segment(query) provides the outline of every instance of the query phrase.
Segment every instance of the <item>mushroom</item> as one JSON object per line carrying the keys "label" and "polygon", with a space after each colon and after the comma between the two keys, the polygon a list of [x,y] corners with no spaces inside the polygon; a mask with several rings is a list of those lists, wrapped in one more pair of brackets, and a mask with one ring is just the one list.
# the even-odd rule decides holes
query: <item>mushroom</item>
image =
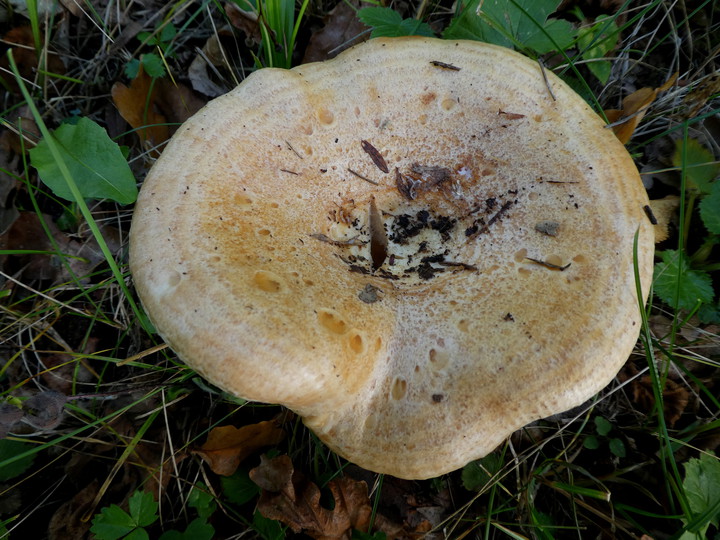
{"label": "mushroom", "polygon": [[[180,128],[147,176],[134,213],[130,239],[130,264],[137,291],[153,324],[181,359],[215,385],[244,399],[281,404],[297,412],[324,443],[342,456],[369,470],[411,479],[433,478],[493,451],[510,434],[528,423],[582,404],[611,381],[635,345],[641,322],[634,278],[633,239],[638,233],[637,267],[644,296],[652,279],[653,227],[642,209],[649,202],[632,159],[599,117],[561,80],[514,51],[478,42],[399,38],[371,40],[323,63],[257,71],[227,95],[215,99]],[[537,230],[537,223],[552,223],[552,233]]]}

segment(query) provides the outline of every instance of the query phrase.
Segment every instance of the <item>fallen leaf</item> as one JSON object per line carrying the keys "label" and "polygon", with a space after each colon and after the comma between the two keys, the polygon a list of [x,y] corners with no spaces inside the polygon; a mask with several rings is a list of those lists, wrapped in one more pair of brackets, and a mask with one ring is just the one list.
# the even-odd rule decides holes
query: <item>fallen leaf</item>
{"label": "fallen leaf", "polygon": [[167,78],[154,79],[144,72],[141,64],[138,74],[131,82],[129,87],[119,82],[112,86],[112,98],[121,115],[136,131],[145,149],[153,149],[152,156],[159,157],[158,147],[168,140],[177,127],[201,108],[207,101],[197,97],[187,86],[180,84],[175,85]]}
{"label": "fallen leaf", "polygon": [[669,227],[672,220],[679,205],[680,198],[675,195],[670,195],[661,199],[651,200],[650,205],[652,212],[657,222],[654,226],[655,232],[655,242],[659,243],[665,240],[669,237]]}
{"label": "fallen leaf", "polygon": [[[141,66],[137,76],[131,82],[129,87],[121,83],[115,83],[112,88],[112,98],[121,115],[135,130],[145,149],[155,149],[169,138],[170,134],[166,118],[160,111],[156,103],[157,85],[155,80],[145,73]],[[156,149],[153,154],[160,155]]]}
{"label": "fallen leaf", "polygon": [[323,61],[335,56],[344,50],[369,38],[369,29],[357,16],[357,10],[372,4],[354,0],[350,2],[339,2],[323,19],[324,27],[312,34],[304,54],[303,63]]}
{"label": "fallen leaf", "polygon": [[48,540],[62,540],[70,538],[85,538],[92,524],[90,521],[83,521],[82,517],[89,508],[97,494],[99,488],[99,484],[98,480],[93,480],[92,482],[79,491],[70,499],[61,505],[54,513],[50,520],[48,527]]}
{"label": "fallen leaf", "polygon": [[[666,421],[671,428],[677,422],[685,410],[688,404],[690,395],[687,389],[672,380],[667,379],[662,393],[663,399],[663,407]],[[650,376],[643,376],[642,378],[634,380],[631,385],[632,391],[633,401],[638,404],[641,408],[647,412],[652,411],[655,401],[652,386],[652,381]]]}
{"label": "fallen leaf", "polygon": [[267,421],[238,428],[232,426],[223,426],[215,428],[211,431],[206,442],[194,452],[202,457],[216,474],[223,476],[231,476],[242,461],[262,447],[276,445],[285,438],[285,432],[276,421]]}
{"label": "fallen leaf", "polygon": [[661,86],[653,89],[648,87],[642,88],[623,98],[623,106],[622,110],[612,109],[605,110],[604,112],[609,124],[615,124],[612,129],[620,141],[625,144],[630,140],[634,132],[646,113],[649,107],[654,101],[658,94],[668,89],[674,84],[678,77],[677,71],[668,81]]}
{"label": "fallen leaf", "polygon": [[0,148],[20,154],[35,146],[41,137],[40,131],[28,106],[24,106],[17,109],[11,114],[7,114],[8,126],[12,125],[12,129],[5,130],[0,137]]}
{"label": "fallen leaf", "polygon": [[[46,65],[41,66],[35,48],[35,40],[30,26],[21,26],[9,30],[3,37],[3,43],[11,46],[12,54],[21,77],[28,81],[36,80],[39,66],[44,71],[61,75],[66,72],[65,65],[57,54],[50,50],[43,57]],[[14,93],[19,93],[20,91],[14,76],[12,75],[7,55],[3,53],[0,57],[0,82]],[[42,34],[39,39],[43,42]]]}
{"label": "fallen leaf", "polygon": [[208,97],[216,97],[227,92],[227,88],[214,82],[211,74],[212,70],[221,66],[225,63],[224,57],[221,53],[221,46],[218,34],[214,34],[209,37],[202,49],[202,54],[197,54],[188,68],[188,77],[194,90]]}
{"label": "fallen leaf", "polygon": [[262,39],[262,35],[260,30],[260,26],[257,14],[251,11],[246,11],[241,9],[235,4],[229,2],[225,4],[225,11],[232,26],[242,31],[246,36],[246,44],[251,45],[256,45],[261,43]]}
{"label": "fallen leaf", "polygon": [[372,511],[366,482],[358,482],[346,477],[331,480],[327,486],[332,493],[335,504],[332,510],[320,506],[321,493],[317,485],[305,479],[302,474],[294,470],[293,464],[288,456],[281,456],[271,459],[261,456],[261,466],[250,470],[250,478],[263,489],[257,508],[264,517],[281,521],[297,533],[302,532],[318,540],[330,540],[351,539],[352,529],[366,531],[369,525]]}
{"label": "fallen leaf", "polygon": [[[5,233],[0,234],[0,249],[4,250],[55,251],[55,246],[46,235],[43,223],[52,236],[58,249],[63,256],[35,253],[0,256],[0,264],[5,272],[13,275],[22,281],[49,280],[53,283],[72,279],[69,269],[80,282],[88,282],[93,269],[106,259],[92,233],[87,229],[81,233],[72,236],[61,231],[48,215],[43,215],[42,220],[33,212],[21,212]],[[102,226],[100,230],[112,253],[116,253],[121,246],[118,230],[108,226]],[[62,261],[61,256],[67,263],[68,269]]]}

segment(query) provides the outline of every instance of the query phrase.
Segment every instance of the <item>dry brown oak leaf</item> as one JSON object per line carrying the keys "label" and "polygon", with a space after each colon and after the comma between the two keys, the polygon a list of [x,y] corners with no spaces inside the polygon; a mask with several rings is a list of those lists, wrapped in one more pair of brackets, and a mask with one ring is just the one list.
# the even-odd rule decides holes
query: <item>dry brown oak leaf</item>
{"label": "dry brown oak leaf", "polygon": [[287,455],[269,459],[262,455],[260,466],[251,470],[249,476],[262,490],[257,509],[266,518],[278,520],[287,525],[296,533],[302,532],[318,540],[338,540],[351,538],[353,529],[366,531],[369,527],[372,510],[366,483],[356,481],[346,476],[329,481],[328,485],[336,504],[332,510],[322,507],[320,503],[321,492],[317,485],[309,481],[299,472],[295,471],[291,460]]}
{"label": "dry brown oak leaf", "polygon": [[241,462],[253,453],[263,447],[276,445],[284,439],[286,432],[274,421],[265,421],[256,424],[248,425],[238,428],[231,426],[221,426],[210,431],[207,441],[198,449],[194,451],[206,461],[214,473],[224,476],[229,476],[234,473]]}

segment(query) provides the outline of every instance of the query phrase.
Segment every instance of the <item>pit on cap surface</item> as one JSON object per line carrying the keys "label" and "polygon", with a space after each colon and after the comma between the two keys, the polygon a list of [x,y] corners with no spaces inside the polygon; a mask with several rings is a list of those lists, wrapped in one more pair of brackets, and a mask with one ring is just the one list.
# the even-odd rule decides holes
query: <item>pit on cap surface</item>
{"label": "pit on cap surface", "polygon": [[625,361],[637,338],[640,322],[633,273],[633,237],[639,233],[638,264],[644,292],[652,276],[653,231],[642,209],[648,200],[630,156],[594,112],[560,80],[515,52],[480,43],[401,38],[371,40],[327,62],[300,66],[292,70],[261,69],[228,94],[211,102],[180,129],[146,178],[131,229],[131,267],[139,295],[154,325],[183,361],[220,387],[246,399],[282,404],[296,411],[326,444],[346,458],[366,468],[406,478],[427,478],[447,472],[491,451],[513,431],[534,420],[578,405],[605,386]]}

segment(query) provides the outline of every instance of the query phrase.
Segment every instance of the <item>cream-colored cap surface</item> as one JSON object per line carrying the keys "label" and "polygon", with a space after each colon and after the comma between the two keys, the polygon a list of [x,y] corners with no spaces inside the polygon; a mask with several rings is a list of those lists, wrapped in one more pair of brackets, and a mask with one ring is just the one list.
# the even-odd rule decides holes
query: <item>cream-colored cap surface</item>
{"label": "cream-colored cap surface", "polygon": [[647,197],[631,157],[601,120],[567,85],[532,61],[509,50],[477,42],[398,38],[370,40],[327,62],[303,65],[291,70],[265,69],[256,72],[230,93],[212,101],[179,129],[146,178],[137,204],[131,230],[130,263],[137,291],[154,325],[181,359],[217,386],[249,400],[283,404],[301,415],[308,426],[334,451],[365,468],[405,478],[427,478],[448,472],[490,452],[515,430],[532,421],[579,405],[610,382],[631,352],[641,327],[633,274],[633,238],[639,232],[638,265],[643,291],[647,292],[652,274],[653,230],[643,210]]}

